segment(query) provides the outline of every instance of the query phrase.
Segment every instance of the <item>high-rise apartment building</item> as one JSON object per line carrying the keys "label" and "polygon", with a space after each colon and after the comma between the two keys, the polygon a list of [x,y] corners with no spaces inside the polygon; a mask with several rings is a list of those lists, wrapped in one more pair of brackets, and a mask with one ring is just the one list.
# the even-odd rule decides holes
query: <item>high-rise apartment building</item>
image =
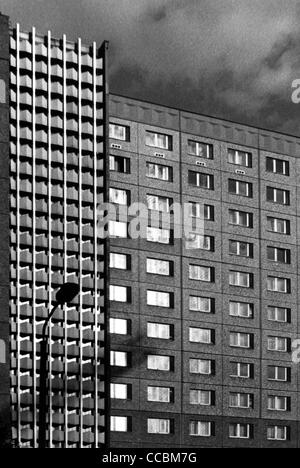
{"label": "high-rise apartment building", "polygon": [[84,46],[79,38],[77,43],[68,42],[65,36],[60,40],[53,39],[50,32],[44,37],[37,35],[34,27],[31,33],[22,33],[18,25],[15,29],[9,29],[8,19],[1,16],[1,83],[0,88],[1,110],[1,291],[1,334],[5,334],[3,346],[8,342],[8,328],[10,315],[10,361],[10,388],[7,376],[2,380],[1,411],[9,408],[7,395],[10,389],[12,439],[15,446],[36,448],[38,437],[39,373],[42,326],[53,305],[57,288],[65,282],[76,282],[81,290],[73,303],[58,310],[53,318],[49,333],[49,401],[47,429],[48,444],[52,447],[98,447],[105,442],[105,380],[104,376],[105,304],[104,245],[97,226],[97,205],[103,201],[105,189],[106,94],[106,42],[98,49],[95,43],[90,47]]}
{"label": "high-rise apartment building", "polygon": [[[64,281],[78,282],[81,292],[72,306],[57,311],[50,327],[48,442],[50,447],[99,447],[105,443],[113,447],[300,447],[300,383],[298,365],[292,361],[293,344],[300,338],[299,256],[300,202],[300,139],[286,135],[114,95],[107,97],[106,42],[100,49],[52,38],[9,28],[8,18],[0,16],[0,158],[1,176],[0,219],[0,249],[2,257],[0,273],[0,435],[10,431],[15,446],[37,447],[38,433],[39,375],[41,327],[53,304],[55,291]],[[146,206],[149,219],[144,237],[131,239],[129,228],[134,216],[109,221],[107,241],[97,223],[102,201],[124,208],[138,201]],[[181,237],[175,235],[183,221],[171,212],[174,202],[186,208],[191,230]],[[162,216],[170,215],[171,227],[163,225]],[[155,213],[160,221],[154,225]]]}
{"label": "high-rise apartment building", "polygon": [[172,229],[149,226],[146,239],[132,240],[126,234],[126,226],[117,225],[119,238],[110,239],[110,316],[112,377],[111,382],[111,445],[117,447],[300,447],[299,405],[300,387],[298,365],[292,362],[292,346],[299,337],[299,294],[300,140],[296,138],[217,119],[117,96],[110,96],[110,202],[124,204],[139,200],[152,212],[168,213],[174,202],[188,205],[188,214],[196,221],[204,212],[204,231],[176,240]]}

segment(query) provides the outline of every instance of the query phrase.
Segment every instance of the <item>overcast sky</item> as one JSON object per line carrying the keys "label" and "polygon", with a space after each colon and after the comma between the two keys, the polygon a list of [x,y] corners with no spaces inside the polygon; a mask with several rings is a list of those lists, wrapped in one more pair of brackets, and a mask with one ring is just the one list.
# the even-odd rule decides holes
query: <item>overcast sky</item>
{"label": "overcast sky", "polygon": [[105,39],[110,41],[110,85],[113,92],[198,112],[218,116],[277,130],[300,135],[300,105],[291,103],[291,84],[294,79],[300,78],[300,0],[0,0],[0,10],[11,17],[12,23],[19,22],[22,28],[28,30],[34,24],[43,35],[50,28],[57,37],[65,32],[71,41],[80,36],[86,44],[95,40],[100,44]]}

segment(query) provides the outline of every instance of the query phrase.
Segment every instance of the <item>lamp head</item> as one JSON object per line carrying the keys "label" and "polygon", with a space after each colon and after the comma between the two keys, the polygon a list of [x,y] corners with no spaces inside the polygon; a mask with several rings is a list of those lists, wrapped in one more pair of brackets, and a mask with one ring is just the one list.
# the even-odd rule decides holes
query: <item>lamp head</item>
{"label": "lamp head", "polygon": [[58,304],[62,305],[70,303],[77,295],[79,292],[79,285],[75,283],[64,283],[60,288],[56,294],[56,300]]}

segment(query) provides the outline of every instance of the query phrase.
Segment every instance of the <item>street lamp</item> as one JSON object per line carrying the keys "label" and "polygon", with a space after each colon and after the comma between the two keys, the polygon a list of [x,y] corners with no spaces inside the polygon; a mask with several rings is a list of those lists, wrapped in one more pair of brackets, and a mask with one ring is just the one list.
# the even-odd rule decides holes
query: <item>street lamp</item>
{"label": "street lamp", "polygon": [[48,354],[47,350],[48,346],[48,337],[47,330],[48,324],[58,307],[71,302],[79,292],[79,286],[75,283],[66,283],[61,286],[56,295],[56,301],[49,315],[45,321],[43,326],[40,353],[40,382],[39,405],[39,448],[46,448],[46,427],[47,405],[47,385],[48,375],[47,362]]}

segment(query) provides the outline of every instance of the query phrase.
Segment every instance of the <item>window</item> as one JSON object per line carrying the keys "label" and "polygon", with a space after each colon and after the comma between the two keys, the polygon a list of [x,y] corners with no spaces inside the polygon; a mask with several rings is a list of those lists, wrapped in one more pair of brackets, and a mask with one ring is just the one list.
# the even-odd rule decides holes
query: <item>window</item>
{"label": "window", "polygon": [[109,237],[122,238],[127,238],[127,224],[126,222],[122,222],[112,221],[110,219],[108,226]]}
{"label": "window", "polygon": [[228,149],[228,162],[231,164],[237,165],[239,166],[252,168],[252,154],[248,152],[240,151],[241,150]]}
{"label": "window", "polygon": [[146,269],[147,273],[152,274],[164,276],[172,276],[173,274],[173,263],[169,261],[162,260],[150,258],[147,258]]}
{"label": "window", "polygon": [[109,197],[110,203],[113,203],[118,205],[127,206],[130,204],[129,199],[129,195],[128,191],[120,189],[112,188],[110,188],[109,191]]}
{"label": "window", "polygon": [[190,421],[190,436],[199,437],[211,437],[212,435],[212,423],[208,422],[196,421]]}
{"label": "window", "polygon": [[206,220],[207,221],[214,221],[214,207],[215,206],[211,205],[204,204],[204,207],[202,204],[195,202],[189,202],[189,216],[193,218],[197,218]]}
{"label": "window", "polygon": [[201,234],[193,233],[191,233],[187,236],[186,241],[186,248],[189,249],[197,249],[209,251],[214,252],[215,248],[214,247],[214,237]]}
{"label": "window", "polygon": [[252,303],[241,302],[237,301],[230,301],[229,304],[229,315],[233,317],[236,317],[248,319],[253,318],[254,307]]}
{"label": "window", "polygon": [[270,232],[287,235],[290,235],[290,221],[288,220],[271,217],[267,216],[267,230]]}
{"label": "window", "polygon": [[125,400],[129,399],[129,387],[127,384],[123,384],[111,383],[110,386],[110,395],[111,399],[114,399]]}
{"label": "window", "polygon": [[274,336],[269,336],[268,339],[268,349],[269,351],[280,352],[288,352],[290,349],[290,340],[287,338],[278,337]]}
{"label": "window", "polygon": [[154,179],[162,180],[163,181],[172,182],[173,180],[173,168],[168,166],[153,163],[147,162],[146,165],[146,177]]}
{"label": "window", "polygon": [[253,215],[254,214],[241,211],[229,209],[229,224],[248,228],[253,228]]}
{"label": "window", "polygon": [[147,305],[152,306],[158,307],[171,308],[172,307],[171,300],[171,293],[160,292],[160,291],[147,290]]}
{"label": "window", "polygon": [[171,369],[171,359],[169,356],[153,355],[149,355],[147,358],[147,369],[151,370],[160,371],[170,371]]}
{"label": "window", "polygon": [[188,140],[188,150],[189,154],[199,157],[207,159],[213,159],[213,145],[194,141],[192,140]]}
{"label": "window", "polygon": [[129,430],[129,419],[128,417],[118,416],[111,416],[110,419],[110,430],[113,432],[128,432]]}
{"label": "window", "polygon": [[248,258],[253,258],[253,245],[252,243],[237,241],[233,240],[229,240],[229,253],[232,255]]}
{"label": "window", "polygon": [[155,434],[166,435],[171,433],[171,427],[170,420],[168,419],[164,419],[148,418],[147,421],[147,430],[148,434]]}
{"label": "window", "polygon": [[289,323],[290,321],[291,314],[291,310],[287,308],[280,307],[274,306],[268,306],[267,308],[268,320],[270,321],[284,323]]}
{"label": "window", "polygon": [[229,193],[242,196],[245,197],[252,198],[253,196],[253,187],[251,183],[244,182],[232,179],[228,179],[228,189]]}
{"label": "window", "polygon": [[147,322],[147,337],[150,338],[169,340],[172,338],[171,329],[171,325],[158,323],[153,323],[149,322],[148,324]]}
{"label": "window", "polygon": [[267,157],[266,160],[266,171],[269,172],[284,175],[289,176],[289,162],[284,160]]}
{"label": "window", "polygon": [[269,381],[288,382],[288,377],[290,373],[290,369],[285,367],[273,366],[268,366],[268,379]]}
{"label": "window", "polygon": [[0,103],[5,104],[6,102],[6,83],[4,79],[0,79]]}
{"label": "window", "polygon": [[253,336],[247,333],[234,332],[230,332],[230,346],[233,347],[249,349],[253,348],[252,344],[253,340]]}
{"label": "window", "polygon": [[129,268],[129,256],[125,254],[115,253],[111,252],[110,255],[110,268],[115,269],[124,270],[128,270]]}
{"label": "window", "polygon": [[195,359],[191,358],[189,361],[189,368],[190,374],[205,375],[213,375],[214,373],[214,368],[215,366],[214,361],[204,359]]}
{"label": "window", "polygon": [[110,155],[109,160],[109,167],[110,171],[115,172],[126,174],[130,174],[130,160],[129,158],[120,156]]}
{"label": "window", "polygon": [[127,352],[115,351],[111,351],[110,354],[110,365],[116,367],[127,367],[128,365],[128,354]]}
{"label": "window", "polygon": [[268,246],[267,249],[267,256],[268,260],[284,264],[290,264],[291,262],[291,253],[289,249],[286,249]]}
{"label": "window", "polygon": [[253,396],[252,394],[244,393],[233,392],[229,394],[229,407],[232,408],[248,409],[253,408]]}
{"label": "window", "polygon": [[229,285],[237,287],[248,288],[252,288],[253,286],[253,275],[250,273],[235,271],[230,271],[229,274]]}
{"label": "window", "polygon": [[147,401],[152,402],[169,403],[173,402],[174,398],[173,399],[174,390],[169,387],[164,387],[148,386],[147,389]]}
{"label": "window", "polygon": [[124,319],[110,318],[110,333],[112,334],[125,335],[129,334],[128,320]]}
{"label": "window", "polygon": [[147,241],[150,242],[164,244],[170,244],[171,242],[171,231],[167,229],[163,229],[152,227],[147,227]]}
{"label": "window", "polygon": [[201,173],[193,171],[189,171],[188,174],[188,181],[189,185],[200,188],[210,190],[214,190],[214,176],[209,174]]}
{"label": "window", "polygon": [[214,400],[212,391],[204,390],[197,390],[191,389],[190,392],[190,403],[191,405],[204,406],[212,406],[212,404]]}
{"label": "window", "polygon": [[130,302],[130,288],[129,288],[122,286],[110,285],[109,292],[109,297],[110,301],[122,302],[123,303]]}
{"label": "window", "polygon": [[211,314],[209,313],[214,313],[215,307],[215,303],[214,299],[204,297],[194,296],[190,296],[189,299],[189,310],[195,312],[199,312],[206,313]]}
{"label": "window", "polygon": [[173,199],[166,197],[147,194],[147,206],[149,210],[153,210],[156,211],[169,213],[171,207],[173,203]]}
{"label": "window", "polygon": [[285,293],[286,294],[290,293],[290,280],[285,278],[269,276],[267,278],[267,287],[268,291],[273,292]]}
{"label": "window", "polygon": [[284,441],[288,440],[288,427],[286,426],[269,426],[267,429],[267,439],[271,441]]}
{"label": "window", "polygon": [[206,282],[214,282],[214,268],[210,267],[203,266],[197,265],[189,265],[189,279],[194,280]]}
{"label": "window", "polygon": [[290,205],[290,193],[289,191],[271,187],[267,187],[267,201],[275,203],[282,205]]}
{"label": "window", "polygon": [[109,136],[110,138],[119,140],[124,141],[130,141],[130,128],[127,126],[122,125],[118,124],[110,123],[109,126]]}
{"label": "window", "polygon": [[282,396],[269,396],[268,399],[268,410],[271,411],[281,411],[285,412],[288,411],[289,403],[289,398]]}
{"label": "window", "polygon": [[253,373],[253,365],[248,363],[235,362],[231,362],[231,377],[236,378],[249,379],[252,377]]}
{"label": "window", "polygon": [[215,340],[215,334],[214,330],[209,329],[199,328],[190,327],[189,330],[189,341],[192,343],[210,344],[214,344]]}
{"label": "window", "polygon": [[242,424],[238,423],[236,424],[230,424],[229,427],[229,438],[242,439],[250,439],[251,435],[251,431],[252,427],[248,424]]}
{"label": "window", "polygon": [[152,132],[153,131],[146,131],[146,144],[147,146],[154,147],[166,150],[172,150],[172,136],[164,134]]}

